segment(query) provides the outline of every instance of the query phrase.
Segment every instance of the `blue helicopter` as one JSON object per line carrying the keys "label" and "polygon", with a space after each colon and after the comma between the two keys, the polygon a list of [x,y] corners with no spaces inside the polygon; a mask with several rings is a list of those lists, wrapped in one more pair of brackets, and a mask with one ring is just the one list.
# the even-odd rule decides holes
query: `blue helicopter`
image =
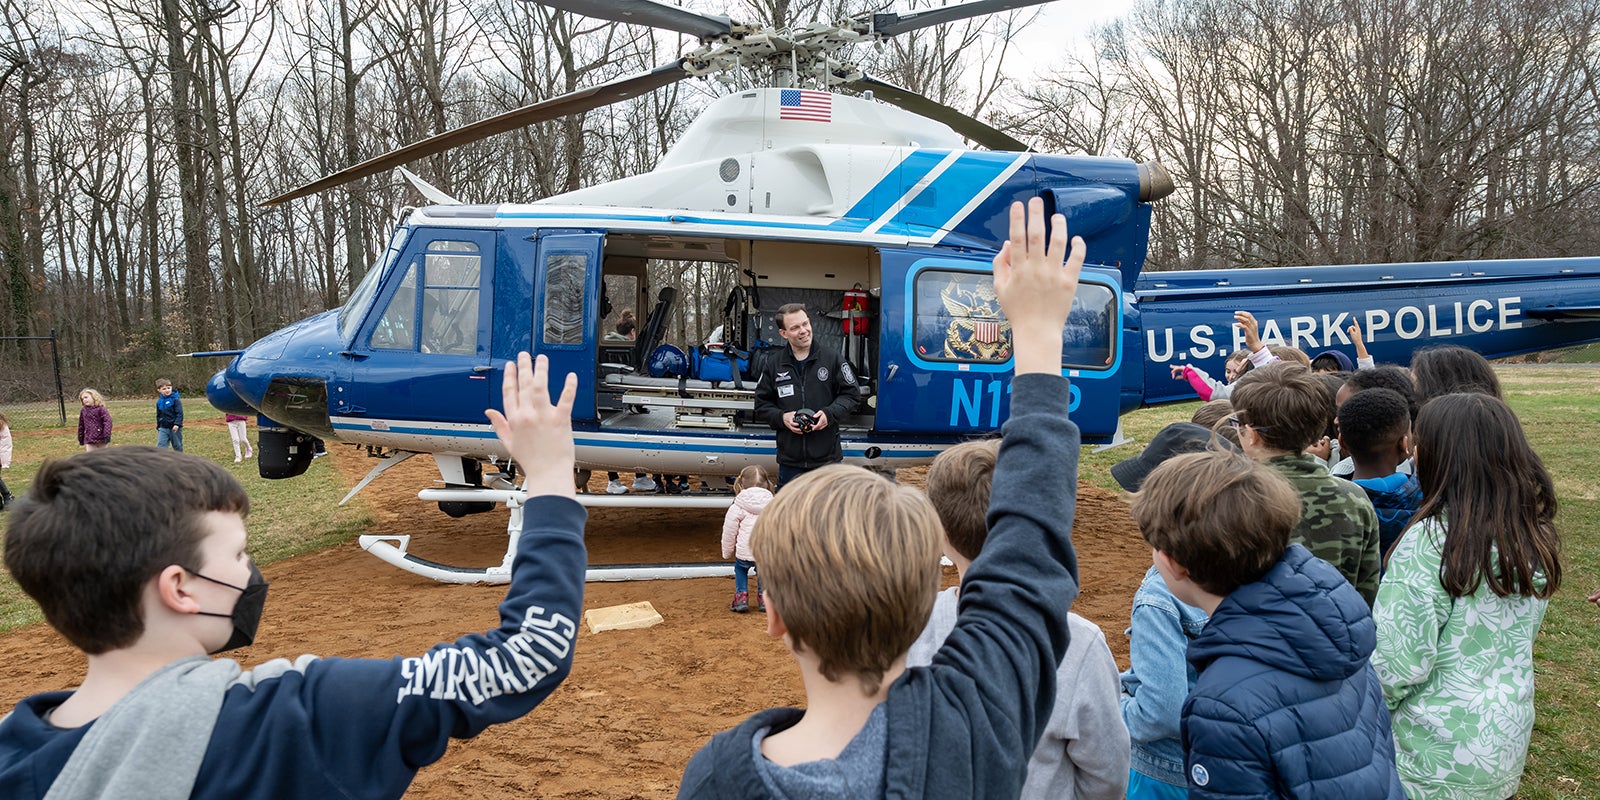
{"label": "blue helicopter", "polygon": [[[688,77],[769,62],[780,87],[740,90],[711,103],[651,172],[524,204],[468,205],[405,173],[431,204],[402,214],[382,258],[341,307],[295,323],[248,346],[208,383],[208,400],[222,411],[259,415],[261,476],[286,479],[304,473],[318,440],[362,445],[378,462],[351,494],[414,454],[432,455],[444,484],[418,494],[454,516],[512,506],[506,561],[490,568],[446,566],[407,552],[408,537],[362,537],[362,547],[398,567],[439,581],[505,581],[520,524],[515,470],[482,413],[500,405],[497,373],[521,350],[547,355],[553,376],[578,375],[574,423],[580,470],[731,477],[750,464],[775,465],[773,430],[755,421],[751,361],[777,342],[772,312],[790,302],[807,304],[819,341],[842,352],[862,380],[857,413],[840,424],[846,462],[886,471],[925,464],[951,443],[994,432],[1005,420],[1011,373],[1010,330],[994,295],[990,261],[1004,238],[1009,203],[1039,196],[1087,241],[1090,262],[1063,334],[1063,372],[1072,379],[1072,412],[1086,443],[1115,443],[1122,412],[1194,396],[1169,368],[1186,363],[1218,371],[1225,356],[1244,345],[1233,310],[1249,309],[1262,320],[1262,339],[1315,351],[1351,348],[1346,328],[1357,321],[1375,358],[1405,363],[1416,346],[1450,341],[1496,357],[1600,339],[1600,258],[1143,273],[1152,206],[1175,188],[1158,162],[1038,153],[978,120],[860,72],[840,55],[844,47],[1028,2],[986,0],[906,15],[874,14],[841,25],[772,30],[644,1],[542,0],[589,16],[665,27],[699,36],[700,49],[649,72],[509,112],[367,161],[267,202],[282,203],[521,125],[601,106]],[[584,494],[595,506],[727,506],[728,494]],[[685,286],[649,286],[650,264],[688,264],[728,290],[714,298]],[[716,322],[718,333],[703,342],[664,342],[674,313]],[[643,309],[634,340],[614,335],[620,314]],[[659,577],[660,570],[596,570],[591,578]],[[674,576],[724,575],[723,565],[679,569]],[[822,89],[798,88],[802,75],[822,75]]]}

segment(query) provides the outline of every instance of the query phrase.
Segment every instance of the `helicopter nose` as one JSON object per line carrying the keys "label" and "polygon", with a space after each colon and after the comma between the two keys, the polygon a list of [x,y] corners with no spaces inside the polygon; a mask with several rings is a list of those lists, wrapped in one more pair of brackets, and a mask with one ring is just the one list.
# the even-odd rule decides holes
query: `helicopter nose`
{"label": "helicopter nose", "polygon": [[223,412],[244,415],[256,415],[259,411],[242,398],[228,383],[226,377],[227,369],[219,371],[208,380],[205,391],[208,402],[214,407]]}

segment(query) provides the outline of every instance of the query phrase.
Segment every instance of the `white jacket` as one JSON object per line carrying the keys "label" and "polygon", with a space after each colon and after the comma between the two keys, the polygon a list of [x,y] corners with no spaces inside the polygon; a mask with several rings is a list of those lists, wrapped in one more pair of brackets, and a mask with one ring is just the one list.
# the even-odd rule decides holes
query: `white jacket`
{"label": "white jacket", "polygon": [[732,557],[753,563],[755,559],[750,548],[750,539],[759,514],[773,498],[773,492],[759,487],[753,487],[742,491],[736,496],[725,517],[722,536],[722,557],[726,559]]}
{"label": "white jacket", "polygon": [[0,468],[9,468],[11,463],[12,458],[13,446],[11,433],[8,426],[4,425],[0,425]]}

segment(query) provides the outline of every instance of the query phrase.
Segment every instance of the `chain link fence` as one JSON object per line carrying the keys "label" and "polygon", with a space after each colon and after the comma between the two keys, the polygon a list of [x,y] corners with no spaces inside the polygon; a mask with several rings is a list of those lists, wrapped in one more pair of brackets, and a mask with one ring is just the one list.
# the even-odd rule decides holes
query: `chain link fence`
{"label": "chain link fence", "polygon": [[0,337],[0,412],[6,416],[12,429],[16,431],[67,426],[66,398],[63,388],[58,338],[52,328],[49,336],[17,337]]}

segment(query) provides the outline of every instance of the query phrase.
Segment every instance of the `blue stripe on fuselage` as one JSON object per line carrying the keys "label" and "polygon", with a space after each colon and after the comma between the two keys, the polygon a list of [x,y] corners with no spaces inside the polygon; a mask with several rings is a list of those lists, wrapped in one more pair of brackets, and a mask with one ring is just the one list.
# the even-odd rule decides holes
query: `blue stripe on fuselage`
{"label": "blue stripe on fuselage", "polygon": [[1017,162],[1018,153],[970,152],[962,155],[953,165],[937,176],[915,201],[899,211],[889,225],[908,228],[921,227],[937,229],[949,229],[957,213],[1001,174]]}
{"label": "blue stripe on fuselage", "polygon": [[869,225],[897,202],[945,158],[949,151],[935,150],[916,150],[900,162],[831,227],[859,230]]}

